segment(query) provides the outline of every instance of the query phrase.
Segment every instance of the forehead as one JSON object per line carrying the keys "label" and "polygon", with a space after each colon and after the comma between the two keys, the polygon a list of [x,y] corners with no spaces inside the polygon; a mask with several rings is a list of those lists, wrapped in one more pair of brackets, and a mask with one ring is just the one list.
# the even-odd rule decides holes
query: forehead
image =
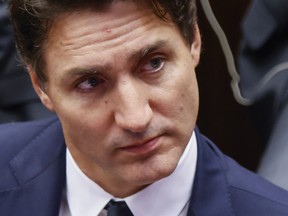
{"label": "forehead", "polygon": [[[51,25],[52,26],[49,32],[48,38],[48,42],[54,42],[57,40],[72,37],[83,36],[91,31],[102,33],[117,33],[117,30],[125,31],[123,27],[127,26],[126,30],[131,31],[141,26],[144,27],[147,22],[157,20],[157,24],[164,24],[164,21],[155,15],[153,7],[150,1],[143,1],[123,0],[121,1],[109,1],[110,3],[100,7],[97,5],[89,5],[82,7],[72,9],[65,12],[60,13],[60,14]],[[166,24],[168,24],[169,16],[167,15],[168,20],[165,20]],[[71,33],[75,33],[75,35],[71,35]],[[98,38],[101,39],[100,35]]]}
{"label": "forehead", "polygon": [[[82,6],[73,6],[69,9],[65,11],[62,10],[55,16],[51,26],[51,31],[49,31],[48,39],[49,38],[53,37],[55,31],[59,31],[59,26],[61,29],[65,28],[63,32],[69,29],[64,27],[67,25],[67,20],[71,20],[71,23],[69,23],[70,30],[73,29],[73,22],[75,22],[75,18],[77,21],[75,26],[82,22],[83,26],[81,27],[85,27],[85,24],[89,24],[89,20],[87,18],[93,17],[94,20],[92,21],[95,27],[99,27],[98,30],[104,25],[110,24],[113,28],[113,24],[116,25],[118,20],[129,22],[129,17],[136,19],[145,13],[150,16],[154,16],[153,11],[153,7],[148,2],[150,1],[140,1],[136,3],[132,0],[125,0],[117,1],[108,1],[111,3],[105,3],[101,6],[97,4],[89,4]],[[63,25],[64,21],[66,24]]]}
{"label": "forehead", "polygon": [[63,13],[56,21],[52,27],[49,35],[45,52],[44,57],[47,62],[47,66],[50,67],[52,62],[55,67],[60,65],[63,66],[60,61],[56,62],[51,60],[53,59],[69,61],[69,68],[71,63],[80,64],[93,64],[96,58],[98,62],[112,60],[117,58],[121,58],[130,50],[142,49],[143,46],[149,45],[149,43],[157,43],[157,40],[170,40],[172,34],[176,33],[180,36],[178,29],[172,22],[163,21],[154,14],[150,6],[146,4],[139,4],[132,1],[117,1],[104,10],[95,10],[91,8],[82,9],[78,11]]}

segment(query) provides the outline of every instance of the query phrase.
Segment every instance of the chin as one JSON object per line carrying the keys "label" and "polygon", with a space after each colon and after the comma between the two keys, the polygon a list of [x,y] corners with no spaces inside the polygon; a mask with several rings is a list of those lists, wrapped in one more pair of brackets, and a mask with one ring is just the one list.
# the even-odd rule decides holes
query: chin
{"label": "chin", "polygon": [[131,178],[130,182],[134,182],[139,185],[149,185],[153,183],[169,176],[173,173],[177,166],[179,160],[172,160],[166,159],[168,160],[154,161],[156,162],[148,165],[143,164],[143,167],[138,167],[131,177]]}

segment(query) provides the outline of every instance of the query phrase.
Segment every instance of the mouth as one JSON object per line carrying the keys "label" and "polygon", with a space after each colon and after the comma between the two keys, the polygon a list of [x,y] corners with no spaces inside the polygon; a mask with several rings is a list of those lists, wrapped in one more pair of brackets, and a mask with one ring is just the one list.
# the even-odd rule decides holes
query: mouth
{"label": "mouth", "polygon": [[151,139],[146,140],[142,142],[135,143],[131,145],[123,147],[120,148],[121,151],[124,151],[129,153],[132,154],[142,155],[152,153],[160,144],[160,142],[159,141],[161,136],[158,136]]}

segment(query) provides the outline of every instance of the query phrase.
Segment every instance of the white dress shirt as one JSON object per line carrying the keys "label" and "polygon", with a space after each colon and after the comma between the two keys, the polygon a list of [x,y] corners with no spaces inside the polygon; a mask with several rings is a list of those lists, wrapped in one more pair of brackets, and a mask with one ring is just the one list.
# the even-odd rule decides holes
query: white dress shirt
{"label": "white dress shirt", "polygon": [[137,193],[123,199],[119,199],[110,194],[105,191],[97,184],[85,175],[80,169],[72,157],[68,149],[67,150],[66,165],[67,179],[65,192],[63,194],[63,198],[60,210],[59,216],[106,216],[106,210],[102,210],[111,199],[118,200],[124,200],[132,212],[134,216],[157,216],[161,215],[170,216],[183,216],[187,214],[195,174],[197,157],[197,143],[194,132],[174,172],[169,176],[153,183]]}

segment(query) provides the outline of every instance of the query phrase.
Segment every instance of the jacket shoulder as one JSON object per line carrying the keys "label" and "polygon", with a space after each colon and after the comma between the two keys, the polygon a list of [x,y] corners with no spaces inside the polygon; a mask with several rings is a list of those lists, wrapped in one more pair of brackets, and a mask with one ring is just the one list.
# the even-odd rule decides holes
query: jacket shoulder
{"label": "jacket shoulder", "polygon": [[285,190],[275,185],[258,175],[246,169],[238,164],[232,159],[228,158],[227,161],[227,177],[230,187],[232,205],[237,206],[236,211],[237,215],[247,215],[247,212],[254,212],[255,215],[273,215],[277,216],[288,215],[288,192]]}
{"label": "jacket shoulder", "polygon": [[4,124],[0,125],[0,168],[4,168],[3,166],[8,165],[9,161],[20,151],[29,143],[38,136],[43,131],[55,122],[58,122],[58,118],[55,117],[36,121],[16,123],[12,123]]}
{"label": "jacket shoulder", "polygon": [[205,145],[208,144],[210,154],[209,158],[214,157],[213,162],[218,164],[218,174],[222,176],[220,184],[225,184],[223,190],[227,191],[221,194],[227,194],[227,202],[230,203],[231,209],[234,214],[238,216],[248,216],[252,215],[271,216],[288,216],[288,192],[285,190],[275,185],[258,175],[241,166],[235,161],[221,152],[210,140],[202,136],[202,140],[201,145]]}
{"label": "jacket shoulder", "polygon": [[51,118],[49,119],[31,122],[0,125],[0,168],[1,172],[0,179],[0,215],[56,215],[59,210],[63,188],[65,184],[66,176],[65,167],[65,153],[66,148],[61,125],[57,118]]}
{"label": "jacket shoulder", "polygon": [[229,157],[223,154],[218,152],[223,168],[227,182],[227,187],[230,193],[231,204],[234,211],[236,215],[243,216],[251,215],[274,216],[288,216],[288,192],[285,190],[273,184],[267,180],[255,173],[245,168]]}
{"label": "jacket shoulder", "polygon": [[[43,120],[24,122],[11,123],[1,124],[0,127],[0,152],[4,151],[6,149],[10,149],[17,148],[17,146],[21,146],[25,145],[25,142],[28,142],[36,136],[43,130],[58,120],[55,116],[51,118],[43,119]],[[0,159],[1,161],[1,156]]]}

